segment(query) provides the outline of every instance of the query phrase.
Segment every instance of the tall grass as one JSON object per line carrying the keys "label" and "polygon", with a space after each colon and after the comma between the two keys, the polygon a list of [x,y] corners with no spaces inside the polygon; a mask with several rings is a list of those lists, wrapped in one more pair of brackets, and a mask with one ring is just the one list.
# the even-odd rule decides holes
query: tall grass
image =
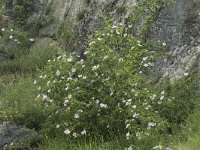
{"label": "tall grass", "polygon": [[31,78],[26,78],[18,77],[18,79],[15,79],[10,85],[6,85],[1,80],[0,87],[0,115],[5,119],[13,121],[18,124],[28,126],[26,127],[39,129],[40,128],[43,121],[46,117],[45,113],[43,111],[42,107],[38,101],[35,101],[36,93],[35,87],[33,85],[33,79]]}
{"label": "tall grass", "polygon": [[56,54],[56,52],[54,49],[47,47],[40,47],[36,46],[31,48],[29,53],[25,55],[21,55],[21,56],[15,59],[11,60],[3,61],[0,65],[0,72],[3,73],[16,73],[25,74],[29,74],[33,72],[38,68],[42,68],[47,62],[48,60],[53,58]]}
{"label": "tall grass", "polygon": [[200,110],[197,110],[194,114],[190,116],[187,122],[187,125],[184,131],[183,132],[183,136],[182,134],[183,139],[179,141],[179,143],[175,146],[173,147],[176,148],[178,150],[199,150],[200,148]]}

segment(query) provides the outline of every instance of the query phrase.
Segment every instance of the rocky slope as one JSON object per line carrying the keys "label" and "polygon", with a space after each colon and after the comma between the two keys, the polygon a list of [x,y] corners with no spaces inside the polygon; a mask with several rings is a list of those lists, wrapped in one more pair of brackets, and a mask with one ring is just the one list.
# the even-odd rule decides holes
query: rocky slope
{"label": "rocky slope", "polygon": [[[86,45],[84,44],[88,34],[92,32],[96,28],[102,26],[102,16],[108,16],[118,22],[124,22],[127,17],[131,14],[133,6],[137,3],[137,0],[66,0],[33,0],[33,12],[26,23],[26,29],[31,30],[34,22],[43,20],[45,22],[39,26],[39,34],[37,34],[37,38],[41,42],[42,40],[46,41],[47,38],[53,41],[58,39],[59,29],[62,24],[67,26],[67,40],[62,41],[64,47],[69,50],[74,50],[82,52],[85,49]],[[168,57],[160,60],[157,66],[158,70],[162,73],[164,77],[177,78],[187,75],[188,71],[197,59],[200,52],[200,0],[173,0],[173,3],[169,6],[162,8],[158,15],[157,19],[154,24],[149,35],[149,38],[165,41],[168,52]],[[7,9],[10,9],[16,3],[7,3]]]}

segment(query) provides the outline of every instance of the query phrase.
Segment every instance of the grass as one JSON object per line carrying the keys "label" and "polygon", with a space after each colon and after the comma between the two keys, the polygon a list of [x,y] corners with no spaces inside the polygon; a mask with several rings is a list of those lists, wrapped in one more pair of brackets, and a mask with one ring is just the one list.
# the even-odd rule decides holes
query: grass
{"label": "grass", "polygon": [[44,48],[39,47],[37,48],[32,48],[28,54],[27,55],[23,55],[19,58],[13,60],[9,60],[5,61],[0,64],[0,68],[1,72],[14,73],[20,73],[29,74],[36,70],[38,68],[40,68],[46,64],[47,60],[51,59],[56,55],[56,51],[55,51],[51,49],[46,47]]}
{"label": "grass", "polygon": [[36,93],[35,87],[33,85],[33,79],[31,78],[18,77],[14,79],[12,79],[12,75],[9,79],[7,79],[8,77],[1,78],[0,89],[0,112],[1,118],[8,120],[14,121],[16,123],[20,125],[24,125],[30,128],[34,128],[37,129],[41,128],[43,120],[47,117],[46,116],[44,112],[40,103],[41,102],[35,101]]}
{"label": "grass", "polygon": [[182,134],[183,140],[178,142],[178,144],[174,146],[175,149],[180,150],[199,150],[200,146],[200,110],[196,111],[194,114],[193,113],[190,117],[187,122],[186,128],[185,129]]}
{"label": "grass", "polygon": [[52,139],[46,139],[43,144],[39,146],[38,150],[120,150],[124,149],[124,148],[120,142],[116,140],[117,141],[107,142],[106,142],[102,139],[93,139],[88,142],[84,141],[80,142],[73,142],[69,139],[66,137],[58,137],[60,138]]}

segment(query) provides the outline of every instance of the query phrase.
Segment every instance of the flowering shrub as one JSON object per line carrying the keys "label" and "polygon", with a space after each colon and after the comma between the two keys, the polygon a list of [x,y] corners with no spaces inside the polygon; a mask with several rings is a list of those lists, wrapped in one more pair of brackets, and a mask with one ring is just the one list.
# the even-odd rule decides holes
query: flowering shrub
{"label": "flowering shrub", "polygon": [[42,100],[46,109],[51,110],[52,114],[47,118],[48,128],[56,129],[71,137],[76,138],[84,136],[101,135],[105,137],[113,134],[118,135],[124,135],[129,140],[139,140],[144,139],[152,134],[158,133],[165,125],[165,121],[159,116],[159,112],[157,111],[165,101],[164,91],[157,95],[150,92],[143,84],[145,77],[143,73],[146,69],[152,65],[151,61],[156,54],[149,45],[140,41],[128,33],[129,28],[125,28],[122,24],[110,24],[108,21],[106,27],[89,37],[90,41],[84,54],[87,58],[87,60],[80,59],[78,62],[76,53],[67,54],[60,52],[60,56],[53,60],[49,60],[47,66],[41,71],[38,80],[33,81],[39,92],[39,94],[36,99]]}

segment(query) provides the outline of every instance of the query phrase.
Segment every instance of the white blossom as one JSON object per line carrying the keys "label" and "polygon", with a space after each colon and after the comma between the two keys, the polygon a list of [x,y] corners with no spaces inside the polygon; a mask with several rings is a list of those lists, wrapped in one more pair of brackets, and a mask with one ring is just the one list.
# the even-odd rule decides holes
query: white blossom
{"label": "white blossom", "polygon": [[11,35],[10,34],[9,39],[12,39],[13,37],[13,35]]}
{"label": "white blossom", "polygon": [[128,141],[130,137],[130,133],[128,132],[127,134],[126,132],[126,137]]}
{"label": "white blossom", "polygon": [[100,103],[100,107],[103,108],[107,108],[108,107],[107,104]]}
{"label": "white blossom", "polygon": [[32,42],[34,42],[34,39],[32,38],[28,39]]}
{"label": "white blossom", "polygon": [[56,76],[59,76],[60,75],[60,71],[58,69],[56,72]]}
{"label": "white blossom", "polygon": [[74,118],[78,119],[79,118],[79,114],[75,114],[74,117]]}
{"label": "white blossom", "polygon": [[72,62],[72,58],[71,57],[67,59],[68,62]]}
{"label": "white blossom", "polygon": [[84,129],[81,133],[82,135],[86,135],[86,130]]}
{"label": "white blossom", "polygon": [[63,132],[67,135],[68,135],[72,132],[68,129],[67,129]]}

